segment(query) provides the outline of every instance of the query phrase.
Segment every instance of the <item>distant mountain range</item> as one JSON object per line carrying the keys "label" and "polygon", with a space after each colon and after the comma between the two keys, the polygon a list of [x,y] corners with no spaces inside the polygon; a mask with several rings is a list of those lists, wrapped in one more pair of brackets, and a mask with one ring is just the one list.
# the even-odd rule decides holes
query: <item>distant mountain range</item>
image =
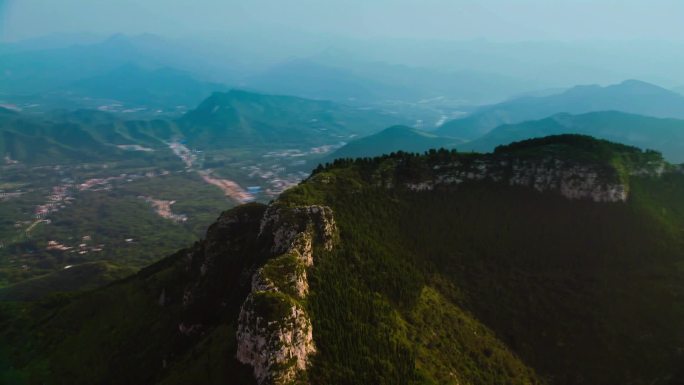
{"label": "distant mountain range", "polygon": [[240,77],[242,72],[231,58],[230,52],[215,52],[204,46],[163,38],[152,34],[128,35],[117,34],[99,41],[92,37],[68,39],[72,43],[62,42],[58,39],[47,39],[54,41],[22,44],[0,44],[0,91],[3,93],[25,95],[51,91],[80,80],[105,74],[127,64],[132,64],[145,68],[172,68],[189,72],[200,79],[215,79],[214,74],[221,73],[220,83],[232,83]]}
{"label": "distant mountain range", "polygon": [[406,93],[410,91],[398,85],[389,85],[381,83],[374,79],[368,79],[341,68],[323,65],[309,60],[294,60],[285,63],[279,64],[263,72],[254,75],[244,80],[242,84],[252,89],[262,90],[269,93],[293,95],[306,98],[342,100],[349,102],[359,100],[367,101],[385,97],[389,94]]}
{"label": "distant mountain range", "polygon": [[113,160],[146,160],[151,162],[161,154],[137,151],[127,151],[118,146],[138,145],[160,149],[165,147],[161,137],[171,136],[173,131],[172,124],[164,121],[123,121],[111,115],[96,111],[78,111],[74,112],[58,111],[51,114],[38,116],[9,112],[5,109],[0,109],[0,156],[25,163],[34,164],[47,164],[76,163]]}
{"label": "distant mountain range", "polygon": [[330,155],[325,159],[372,157],[399,151],[421,153],[430,149],[447,148],[453,148],[462,143],[461,141],[450,138],[440,137],[425,131],[405,126],[393,126],[382,131],[376,134],[355,140],[347,144]]}
{"label": "distant mountain range", "polygon": [[448,72],[375,62],[351,63],[344,67],[308,59],[299,59],[276,65],[268,70],[254,75],[244,80],[243,85],[251,88],[273,93],[282,93],[311,98],[370,103],[389,100],[400,100],[417,102],[422,99],[441,98],[451,99],[462,104],[472,104],[485,103],[503,99],[511,95],[526,91],[529,86],[523,82],[490,73],[471,71]]}
{"label": "distant mountain range", "polygon": [[572,115],[564,113],[540,120],[523,122],[518,124],[504,125],[496,128],[480,138],[459,146],[460,150],[470,150],[480,152],[489,152],[498,146],[521,140],[561,134],[583,134],[648,149],[660,151],[670,162],[684,163],[684,120],[659,118],[610,111],[608,112],[596,112],[579,115]]}
{"label": "distant mountain range", "polygon": [[152,154],[122,150],[120,146],[133,145],[166,150],[166,141],[179,139],[196,149],[219,150],[231,148],[267,150],[311,149],[312,153],[324,153],[356,137],[371,135],[389,126],[409,123],[399,117],[378,110],[346,106],[338,103],[287,96],[268,95],[236,90],[223,93],[214,93],[178,120],[126,120],[116,115],[94,110],[56,111],[39,115],[20,113],[4,108],[0,109],[0,156],[8,155],[12,159],[34,164],[87,161],[124,158],[147,157]]}
{"label": "distant mountain range", "polygon": [[135,39],[122,36],[115,36],[99,43],[55,48],[36,49],[5,53],[0,56],[0,91],[5,94],[27,95],[48,92],[68,85],[79,80],[106,73],[131,62],[153,66],[161,66],[162,62],[150,58],[151,54],[143,52],[143,39]]}
{"label": "distant mountain range", "polygon": [[[43,112],[56,108],[93,108],[112,103],[124,104],[124,108],[139,107],[164,108],[180,105],[195,105],[215,91],[226,91],[227,87],[205,79],[214,78],[213,73],[225,74],[223,81],[239,77],[239,70],[232,71],[232,63],[209,53],[201,52],[202,48],[189,46],[151,35],[128,36],[116,35],[98,42],[87,39],[75,39],[83,43],[66,45],[54,41],[20,44],[0,44],[0,102],[10,103]],[[200,55],[204,60],[196,60]]]}
{"label": "distant mountain range", "polygon": [[346,142],[352,137],[372,134],[394,124],[406,123],[399,117],[376,110],[351,107],[327,101],[312,100],[289,96],[268,95],[238,90],[233,90],[226,93],[215,93],[177,121],[181,133],[192,146],[200,148],[241,147],[266,146],[280,148],[307,145],[316,146]]}
{"label": "distant mountain range", "polygon": [[[117,158],[130,155],[116,146],[133,144],[155,148],[165,147],[164,140],[181,139],[194,148],[208,150],[234,148],[267,150],[311,148],[312,153],[324,154],[338,146],[344,146],[321,159],[375,156],[398,151],[422,152],[431,148],[456,148],[462,151],[488,152],[500,145],[529,138],[565,133],[580,133],[660,151],[672,162],[684,162],[684,122],[676,119],[652,117],[617,111],[602,111],[583,114],[553,113],[550,118],[545,114],[556,109],[579,110],[591,109],[638,110],[653,116],[684,116],[684,96],[641,82],[630,81],[611,87],[576,87],[561,94],[543,97],[526,97],[481,109],[464,119],[450,122],[437,131],[429,132],[408,127],[408,122],[400,116],[379,109],[355,107],[333,102],[236,90],[214,93],[178,120],[127,120],[103,112],[82,110],[74,112],[59,111],[40,115],[20,114],[8,109],[0,109],[0,153],[17,160],[36,163],[49,163],[55,159],[63,161],[80,161]],[[128,64],[104,75],[77,82],[83,94],[96,93],[98,89],[109,89],[107,97],[136,98],[136,89],[145,94],[140,100],[156,98],[161,101],[181,98],[192,99],[211,89],[209,84],[196,81],[184,73],[171,70],[147,70]],[[467,142],[458,135],[466,132],[469,138],[492,124],[540,115],[514,124],[502,124]],[[167,83],[166,78],[185,85],[189,92],[183,96],[181,89]],[[31,148],[42,148],[41,152],[31,156]],[[562,108],[562,101],[567,101],[568,108]]]}
{"label": "distant mountain range", "polygon": [[72,98],[96,98],[153,107],[159,107],[172,108],[179,105],[195,106],[214,92],[221,91],[227,91],[228,87],[220,84],[198,81],[189,73],[169,68],[147,69],[137,65],[129,63],[106,73],[83,79],[62,87],[54,93],[58,96]]}
{"label": "distant mountain range", "polygon": [[0,120],[0,155],[7,156],[12,160],[35,163],[59,163],[65,161],[87,161],[107,159],[117,153],[116,147],[104,145],[93,138],[91,134],[78,125],[72,124],[62,124],[49,122],[12,115],[4,114]]}
{"label": "distant mountain range", "polygon": [[505,124],[511,124],[540,119],[560,113],[580,114],[598,111],[617,111],[663,118],[684,118],[684,96],[672,91],[645,82],[630,80],[619,84],[607,87],[593,86],[578,86],[556,95],[541,97],[525,97],[490,106],[483,107],[464,118],[448,122],[437,130],[438,135],[447,136],[469,140],[476,139],[498,126]]}
{"label": "distant mountain range", "polygon": [[[58,96],[73,94],[69,101],[75,103],[74,97],[85,97],[109,99],[129,104],[164,106],[176,104],[197,104],[200,100],[196,95],[209,96],[204,87],[215,86],[210,91],[226,91],[226,85],[273,94],[285,94],[314,99],[330,100],[347,103],[374,104],[400,100],[412,103],[432,99],[446,99],[462,105],[474,105],[498,101],[536,87],[527,82],[493,73],[470,70],[449,71],[392,64],[370,60],[355,59],[339,54],[330,57],[323,54],[255,66],[241,62],[237,53],[226,47],[212,51],[202,45],[196,47],[182,42],[171,41],[152,35],[127,36],[119,34],[98,42],[93,36],[48,37],[18,44],[0,44],[0,97],[16,103],[50,105],[68,109]],[[93,108],[86,104],[79,104],[78,108]],[[197,78],[198,84],[192,83],[188,77]],[[180,93],[185,88],[187,95]]]}
{"label": "distant mountain range", "polygon": [[662,152],[669,161],[679,163],[684,162],[684,120],[669,118],[659,118],[614,111],[601,111],[576,115],[560,113],[537,120],[530,120],[515,124],[502,124],[477,139],[468,142],[448,136],[439,136],[444,130],[429,133],[425,131],[403,126],[392,127],[377,134],[354,140],[324,159],[376,156],[401,150],[409,152],[422,152],[431,148],[456,148],[461,151],[491,152],[498,146],[525,139],[564,134],[582,134]]}

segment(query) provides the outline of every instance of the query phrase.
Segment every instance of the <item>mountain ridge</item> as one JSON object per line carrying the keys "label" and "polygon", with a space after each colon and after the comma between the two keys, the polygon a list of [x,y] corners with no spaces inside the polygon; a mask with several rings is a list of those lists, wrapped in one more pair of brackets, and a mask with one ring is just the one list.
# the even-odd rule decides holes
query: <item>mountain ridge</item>
{"label": "mountain ridge", "polygon": [[[119,383],[326,383],[431,384],[435,383],[512,384],[612,384],[637,379],[659,379],[657,383],[676,384],[679,365],[677,327],[684,313],[675,300],[684,290],[676,264],[684,247],[677,233],[684,225],[684,205],[673,197],[684,191],[684,174],[656,153],[577,135],[562,135],[510,144],[484,156],[437,149],[421,155],[402,152],[370,159],[343,159],[318,168],[311,177],[267,206],[253,203],[225,212],[209,229],[205,239],[117,283],[79,296],[48,299],[35,308],[1,307],[6,324],[0,337],[16,350],[8,352],[17,379],[68,378],[71,384],[92,383],[104,378]],[[652,333],[653,339],[631,339],[638,331]],[[37,312],[33,322],[22,322],[24,312]]]}
{"label": "mountain ridge", "polygon": [[578,134],[589,135],[599,138],[655,150],[662,152],[669,161],[676,163],[684,163],[684,121],[670,118],[656,118],[614,111],[606,111],[575,115],[560,113],[544,119],[500,126],[494,129],[482,137],[461,145],[460,149],[483,152],[492,151],[496,146],[529,138],[542,137],[550,135],[567,134]]}
{"label": "mountain ridge", "polygon": [[425,131],[405,126],[391,126],[375,134],[365,137],[353,140],[326,157],[326,159],[332,160],[338,158],[374,157],[398,151],[413,152],[422,152],[436,148],[453,148],[463,142],[454,139],[441,137]]}
{"label": "mountain ridge", "polygon": [[487,133],[496,127],[504,124],[519,123],[524,121],[540,119],[560,113],[579,114],[600,111],[616,111],[665,118],[684,118],[684,96],[663,88],[647,83],[635,80],[628,80],[619,84],[602,87],[594,85],[588,86],[576,86],[559,94],[543,97],[525,97],[508,101],[498,104],[484,107],[464,118],[447,122],[437,130],[437,134],[469,140],[475,139]]}
{"label": "mountain ridge", "polygon": [[369,110],[352,107],[330,101],[309,99],[291,96],[271,95],[236,89],[224,93],[215,92],[195,109],[190,111],[178,120],[180,130],[189,142],[194,145],[215,146],[229,142],[233,145],[240,143],[247,145],[257,145],[269,142],[284,145],[291,145],[295,143],[317,145],[338,143],[355,134],[369,134],[403,120],[379,110]]}
{"label": "mountain ridge", "polygon": [[79,80],[61,88],[57,93],[64,93],[69,97],[76,96],[114,100],[129,104],[171,108],[180,105],[194,105],[198,104],[213,92],[221,91],[228,89],[225,85],[203,82],[197,80],[187,72],[174,69],[169,67],[145,68],[134,63],[127,63],[106,73]]}

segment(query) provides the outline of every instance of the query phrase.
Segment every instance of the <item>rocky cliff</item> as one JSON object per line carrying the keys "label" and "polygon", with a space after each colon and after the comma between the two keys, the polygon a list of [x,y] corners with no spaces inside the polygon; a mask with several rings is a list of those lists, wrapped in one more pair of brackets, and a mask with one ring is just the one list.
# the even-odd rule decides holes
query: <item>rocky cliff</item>
{"label": "rocky cliff", "polygon": [[675,170],[675,166],[668,164],[659,153],[611,143],[577,135],[561,135],[561,136],[530,140],[502,147],[490,154],[460,153],[444,150],[428,152],[424,157],[403,153],[393,154],[372,162],[378,163],[370,178],[373,184],[387,188],[403,187],[415,191],[427,191],[435,189],[454,188],[462,184],[475,182],[496,183],[531,188],[539,192],[553,192],[573,200],[583,199],[598,202],[626,202],[630,191],[629,180],[632,176],[645,177],[658,177]]}
{"label": "rocky cliff", "polygon": [[419,181],[406,183],[406,187],[414,191],[429,190],[440,187],[456,186],[465,182],[486,181],[532,188],[540,192],[556,192],[570,199],[588,199],[598,202],[623,202],[627,200],[629,188],[627,184],[621,181],[616,170],[595,165],[577,163],[551,158],[535,160],[507,159],[484,158],[468,162],[455,162],[433,165],[434,173],[427,178]]}
{"label": "rocky cliff", "polygon": [[236,336],[238,343],[237,360],[252,367],[258,384],[288,384],[304,380],[310,356],[317,351],[313,339],[311,322],[304,306],[309,288],[306,270],[314,264],[314,253],[317,248],[331,250],[335,242],[337,230],[331,209],[321,206],[285,207],[275,204],[268,208],[261,221],[259,237],[276,257],[269,260],[253,275],[250,293],[241,308]]}

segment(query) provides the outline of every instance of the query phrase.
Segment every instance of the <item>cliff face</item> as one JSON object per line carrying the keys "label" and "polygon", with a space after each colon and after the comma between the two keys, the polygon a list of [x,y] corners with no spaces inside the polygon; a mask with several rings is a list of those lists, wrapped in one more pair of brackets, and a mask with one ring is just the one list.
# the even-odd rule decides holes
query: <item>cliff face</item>
{"label": "cliff face", "polygon": [[252,367],[258,384],[287,384],[303,380],[309,363],[309,357],[316,352],[312,334],[311,322],[303,305],[309,289],[306,269],[314,264],[314,251],[318,248],[331,250],[335,242],[337,230],[331,209],[321,206],[312,206],[288,208],[274,204],[268,208],[261,221],[259,233],[259,239],[268,245],[275,258],[271,259],[253,275],[251,291],[241,308],[236,336],[238,343],[237,360]]}
{"label": "cliff face", "polygon": [[159,295],[158,305],[167,306],[172,302],[167,298],[178,298],[183,310],[176,332],[187,340],[202,339],[217,322],[216,315],[229,309],[236,308],[234,317],[237,321],[236,342],[236,357],[239,362],[252,367],[254,377],[258,384],[288,384],[304,379],[311,355],[315,353],[311,322],[305,306],[309,288],[307,269],[313,265],[315,250],[331,250],[337,238],[337,230],[331,209],[323,206],[288,207],[275,203],[268,207],[256,204],[242,206],[225,213],[209,229],[205,240],[196,244],[182,254],[180,263],[184,271],[184,285],[179,292],[164,288]]}
{"label": "cliff face", "polygon": [[434,172],[432,176],[419,182],[407,183],[406,187],[412,190],[431,190],[437,187],[455,186],[470,181],[487,181],[532,188],[540,192],[557,192],[569,199],[588,199],[598,202],[625,202],[628,197],[628,186],[621,182],[616,170],[595,165],[577,163],[551,158],[530,160],[514,159],[498,159],[486,158],[468,162],[452,162],[433,166]]}

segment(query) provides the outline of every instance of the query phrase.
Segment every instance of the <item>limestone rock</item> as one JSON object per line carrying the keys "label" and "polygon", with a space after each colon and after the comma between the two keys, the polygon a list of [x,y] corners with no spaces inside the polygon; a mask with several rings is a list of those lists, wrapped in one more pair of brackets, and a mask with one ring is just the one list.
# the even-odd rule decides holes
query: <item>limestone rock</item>
{"label": "limestone rock", "polygon": [[[457,161],[433,166],[433,174],[428,180],[413,181],[405,183],[405,187],[414,191],[429,191],[439,187],[457,186],[466,182],[487,181],[498,183],[505,183],[511,186],[529,187],[541,192],[556,192],[569,199],[588,199],[597,202],[624,202],[628,199],[629,187],[620,180],[616,170],[604,166],[569,162],[551,158],[522,160],[518,159],[499,159],[491,157],[468,162]],[[651,174],[659,168],[642,172]]]}
{"label": "limestone rock", "polygon": [[236,336],[238,343],[237,360],[253,367],[255,378],[259,384],[291,384],[305,372],[310,362],[310,356],[316,352],[310,318],[300,302],[306,298],[309,288],[306,269],[314,264],[314,248],[331,250],[337,237],[337,230],[331,208],[322,206],[288,207],[273,204],[266,210],[260,223],[259,240],[270,245],[270,252],[276,255],[261,267],[253,276],[251,291],[241,308]]}
{"label": "limestone rock", "polygon": [[[237,332],[238,346],[237,357],[239,361],[251,365],[254,369],[255,378],[259,384],[288,384],[294,382],[298,374],[306,370],[309,363],[309,356],[316,351],[313,340],[311,323],[307,314],[297,303],[280,294],[274,295],[268,292],[259,292],[250,294],[244,304],[238,320],[239,328]],[[268,308],[269,312],[282,311],[275,317],[263,316],[264,307]]]}

